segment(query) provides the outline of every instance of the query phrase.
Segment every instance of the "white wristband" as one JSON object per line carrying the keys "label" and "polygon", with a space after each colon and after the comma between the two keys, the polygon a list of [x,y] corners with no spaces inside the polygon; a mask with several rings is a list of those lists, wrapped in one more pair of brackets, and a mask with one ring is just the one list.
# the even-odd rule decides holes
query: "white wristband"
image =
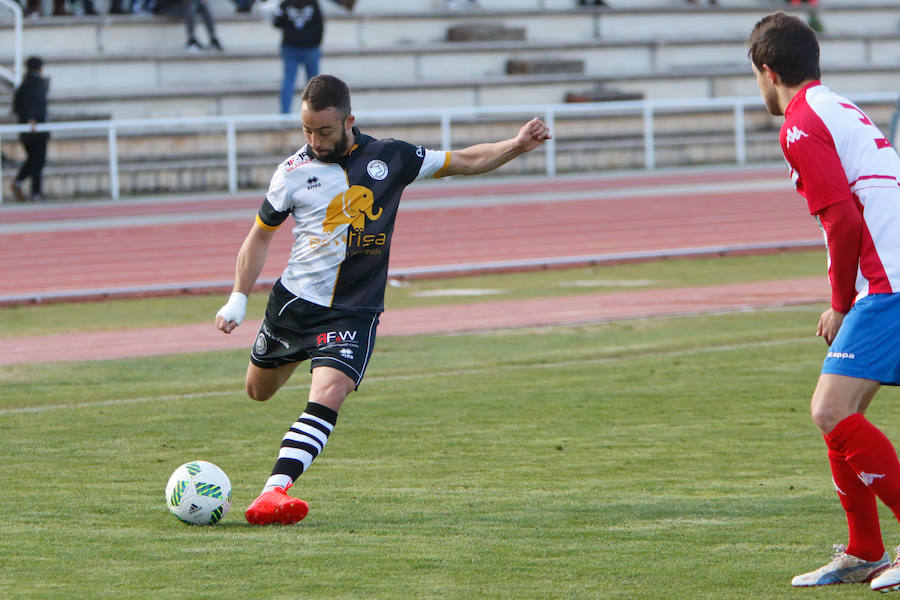
{"label": "white wristband", "polygon": [[227,322],[234,322],[239,326],[245,317],[248,298],[246,295],[240,292],[232,292],[227,302],[217,313],[217,317],[221,316]]}

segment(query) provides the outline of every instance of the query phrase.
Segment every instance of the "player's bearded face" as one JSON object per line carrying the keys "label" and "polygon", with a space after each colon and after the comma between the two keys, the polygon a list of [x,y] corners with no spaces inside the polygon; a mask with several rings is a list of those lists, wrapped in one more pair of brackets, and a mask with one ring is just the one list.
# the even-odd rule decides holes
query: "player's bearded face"
{"label": "player's bearded face", "polygon": [[763,71],[758,70],[753,64],[753,71],[756,76],[759,89],[767,109],[772,115],[777,116],[783,115],[783,111],[781,108],[776,88],[768,78],[768,74]]}
{"label": "player's bearded face", "polygon": [[321,145],[319,148],[312,148],[317,158],[324,162],[334,162],[340,157],[346,155],[349,145],[349,139],[345,128],[342,121],[341,133],[339,138],[333,142],[331,149]]}
{"label": "player's bearded face", "polygon": [[335,162],[341,157],[347,154],[351,144],[351,140],[348,131],[352,126],[353,120],[353,115],[342,115],[332,108],[321,111],[311,111],[304,105],[301,114],[302,127],[309,149],[314,157],[324,162]]}

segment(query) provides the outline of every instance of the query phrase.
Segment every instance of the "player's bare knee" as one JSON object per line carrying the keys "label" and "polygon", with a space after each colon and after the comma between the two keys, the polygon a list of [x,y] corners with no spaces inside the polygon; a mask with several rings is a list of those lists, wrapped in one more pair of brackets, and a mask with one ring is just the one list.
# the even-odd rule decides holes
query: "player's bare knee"
{"label": "player's bare knee", "polygon": [[838,422],[835,418],[834,413],[826,407],[818,407],[814,406],[811,411],[811,419],[814,425],[819,428],[822,433],[826,434],[831,431]]}
{"label": "player's bare knee", "polygon": [[266,401],[274,395],[274,391],[263,389],[259,386],[247,381],[245,390],[248,396],[252,399],[259,402]]}
{"label": "player's bare knee", "polygon": [[336,410],[340,407],[347,396],[356,389],[355,384],[341,381],[334,381],[321,386],[311,392],[309,400],[312,402],[330,407]]}
{"label": "player's bare knee", "polygon": [[828,397],[827,395],[816,393],[813,397],[811,404],[811,418],[813,423],[820,429],[823,434],[827,434],[842,420],[854,412],[847,407],[846,403]]}
{"label": "player's bare knee", "polygon": [[316,395],[317,399],[315,401],[322,404],[327,404],[340,403],[356,388],[353,386],[348,386],[342,382],[340,383],[332,383],[318,389]]}

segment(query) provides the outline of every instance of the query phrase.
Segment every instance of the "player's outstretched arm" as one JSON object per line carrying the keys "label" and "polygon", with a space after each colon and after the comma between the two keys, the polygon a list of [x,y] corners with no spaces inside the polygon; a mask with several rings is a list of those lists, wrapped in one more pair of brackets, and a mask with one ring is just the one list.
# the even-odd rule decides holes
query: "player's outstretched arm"
{"label": "player's outstretched arm", "polygon": [[217,329],[225,333],[230,333],[244,320],[248,296],[260,274],[265,263],[275,231],[254,224],[244,241],[238,254],[235,272],[235,282],[233,291],[228,301],[217,313],[215,323]]}
{"label": "player's outstretched arm", "polygon": [[517,157],[538,147],[546,140],[552,138],[549,129],[539,118],[534,118],[521,127],[517,135],[513,138],[493,143],[486,143],[478,144],[456,151],[451,151],[449,163],[440,171],[439,176],[464,175],[475,175],[491,171]]}

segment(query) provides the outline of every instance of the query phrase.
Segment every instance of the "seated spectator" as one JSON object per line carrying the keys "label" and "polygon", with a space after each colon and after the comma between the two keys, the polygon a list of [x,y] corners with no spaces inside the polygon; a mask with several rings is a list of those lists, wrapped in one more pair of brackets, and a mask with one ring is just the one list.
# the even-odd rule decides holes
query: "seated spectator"
{"label": "seated spectator", "polygon": [[35,18],[41,16],[41,4],[40,0],[27,0],[24,12],[24,17]]}
{"label": "seated spectator", "polygon": [[156,4],[156,0],[133,0],[132,5],[132,13],[136,15],[148,15],[153,14]]}
{"label": "seated spectator", "polygon": [[463,8],[480,8],[480,0],[445,0],[445,7],[452,10],[457,10]]}
{"label": "seated spectator", "polygon": [[75,14],[92,15],[97,15],[98,13],[92,0],[81,0],[81,12]]}

